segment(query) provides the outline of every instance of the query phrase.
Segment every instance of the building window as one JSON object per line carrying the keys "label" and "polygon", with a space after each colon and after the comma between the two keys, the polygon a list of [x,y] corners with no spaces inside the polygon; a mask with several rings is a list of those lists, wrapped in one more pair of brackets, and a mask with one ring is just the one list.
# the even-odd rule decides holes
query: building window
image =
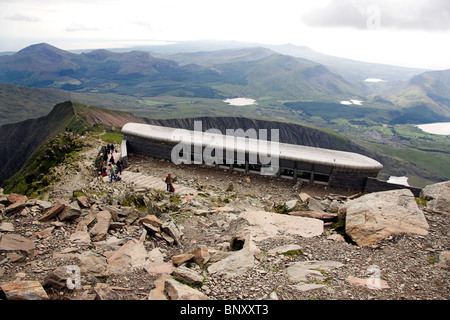
{"label": "building window", "polygon": [[323,182],[328,183],[329,179],[329,175],[327,175],[315,173],[314,176],[314,181],[317,182]]}
{"label": "building window", "polygon": [[309,181],[311,177],[311,172],[309,172],[298,170],[297,173],[297,178],[300,179],[308,180]]}
{"label": "building window", "polygon": [[288,177],[292,177],[293,179],[294,175],[294,169],[285,168],[281,168],[280,171],[281,176]]}

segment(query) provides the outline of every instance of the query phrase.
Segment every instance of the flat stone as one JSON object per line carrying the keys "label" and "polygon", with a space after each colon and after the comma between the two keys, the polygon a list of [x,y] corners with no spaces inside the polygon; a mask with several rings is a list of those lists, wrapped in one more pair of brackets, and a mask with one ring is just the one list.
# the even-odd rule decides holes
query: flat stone
{"label": "flat stone", "polygon": [[283,237],[289,237],[289,235],[300,236],[307,238],[322,235],[324,228],[324,224],[322,220],[281,214],[262,211],[246,211],[241,213],[240,217],[246,220],[251,225],[243,229],[253,233],[255,242],[270,238]]}
{"label": "flat stone", "polygon": [[44,239],[50,237],[52,233],[55,228],[54,226],[46,228],[45,229],[38,232],[34,233],[33,238],[38,239]]}
{"label": "flat stone", "polygon": [[2,285],[1,289],[4,293],[8,301],[9,300],[48,300],[48,297],[44,289],[41,285],[39,281],[16,281],[10,282]]}
{"label": "flat stone", "polygon": [[274,248],[269,250],[268,253],[271,254],[280,254],[292,251],[301,251],[301,247],[298,245],[293,244],[291,245],[287,245]]}
{"label": "flat stone", "polygon": [[58,219],[62,221],[69,221],[74,220],[81,216],[81,211],[79,207],[74,203],[75,204],[66,205],[62,211],[58,214]]}
{"label": "flat stone", "polygon": [[154,227],[159,228],[163,225],[163,221],[162,221],[155,216],[153,215],[148,215],[138,220],[142,223],[149,224],[153,226]]}
{"label": "flat stone", "polygon": [[168,300],[165,294],[164,293],[164,284],[166,280],[172,278],[167,274],[162,274],[161,277],[154,281],[155,288],[150,291],[148,298],[148,300]]}
{"label": "flat stone", "polygon": [[147,264],[144,268],[148,273],[152,275],[171,274],[175,269],[174,265],[170,262],[164,262],[160,263],[153,263]]}
{"label": "flat stone", "polygon": [[53,205],[53,203],[46,201],[40,200],[36,200],[36,205],[40,207],[41,209],[46,210],[50,209]]}
{"label": "flat stone", "polygon": [[324,276],[321,271],[325,272],[332,269],[341,267],[344,265],[339,262],[327,260],[317,261],[319,260],[313,260],[309,261],[296,262],[291,264],[286,269],[286,273],[292,281],[307,281],[308,276],[321,280],[323,280]]}
{"label": "flat stone", "polygon": [[39,219],[39,221],[46,221],[55,218],[65,207],[65,205],[61,203],[57,203],[43,214]]}
{"label": "flat stone", "polygon": [[28,256],[32,256],[35,250],[35,246],[33,241],[17,234],[12,234],[8,233],[0,236],[0,252],[20,252],[25,254]]}
{"label": "flat stone", "polygon": [[172,263],[176,266],[181,265],[181,264],[194,258],[195,256],[194,254],[188,253],[185,253],[173,256],[172,257]]}
{"label": "flat stone", "polygon": [[353,276],[349,276],[346,281],[354,285],[366,287],[373,290],[388,289],[390,288],[386,281],[381,279],[372,278],[368,278],[362,279],[364,278],[358,278]]}
{"label": "flat stone", "polygon": [[161,230],[167,234],[172,238],[174,239],[175,243],[175,244],[179,244],[182,236],[182,233],[178,228],[175,223],[171,220],[166,220],[161,226]]}
{"label": "flat stone", "polygon": [[299,196],[302,202],[305,202],[310,198],[312,197],[310,196],[306,193],[300,193]]}
{"label": "flat stone", "polygon": [[92,236],[92,241],[101,241],[106,239],[107,235],[111,222],[111,214],[107,211],[102,211],[98,213],[96,217],[97,221],[95,225],[91,228],[90,232],[91,238]]}
{"label": "flat stone", "polygon": [[325,220],[332,220],[337,218],[337,214],[333,213],[329,213],[322,211],[296,211],[288,213],[291,214],[289,215],[304,217],[308,217],[316,219]]}
{"label": "flat stone", "polygon": [[76,231],[70,235],[69,240],[70,241],[77,244],[85,245],[89,245],[91,242],[90,234],[86,231],[85,231],[79,230],[81,231]]}
{"label": "flat stone", "polygon": [[201,292],[177,281],[174,279],[167,279],[164,283],[164,287],[167,294],[171,300],[211,300]]}
{"label": "flat stone", "polygon": [[134,239],[131,239],[125,244],[116,251],[107,260],[109,268],[112,272],[120,274],[128,271],[134,268],[144,267],[150,263],[149,255],[142,243]]}
{"label": "flat stone", "polygon": [[13,194],[9,194],[7,198],[10,203],[23,202],[21,201],[26,202],[28,199],[29,198],[23,195],[12,193]]}
{"label": "flat stone", "polygon": [[22,200],[23,201],[18,201],[6,207],[4,210],[5,215],[13,214],[22,210],[26,207],[26,202]]}
{"label": "flat stone", "polygon": [[82,208],[89,208],[90,206],[90,205],[86,197],[84,196],[79,196],[78,198],[77,196],[77,201]]}
{"label": "flat stone", "polygon": [[79,255],[80,265],[80,269],[82,274],[88,274],[97,277],[104,277],[109,275],[108,264],[107,266],[106,258],[95,253],[91,251],[86,251]]}
{"label": "flat stone", "polygon": [[217,274],[222,276],[226,278],[230,278],[242,275],[248,270],[254,267],[255,261],[254,254],[247,249],[243,249],[238,251],[221,260],[210,265],[207,270],[211,274]]}
{"label": "flat stone", "polygon": [[210,259],[210,255],[206,246],[202,245],[200,246],[198,246],[188,251],[188,253],[190,253],[194,255],[194,262],[201,266],[202,265],[206,264],[209,260]]}
{"label": "flat stone", "polygon": [[11,223],[7,222],[3,222],[1,223],[0,224],[0,232],[14,232],[14,225]]}
{"label": "flat stone", "polygon": [[294,289],[295,290],[302,292],[314,291],[317,290],[326,289],[327,287],[327,285],[323,284],[315,284],[309,283],[307,284],[291,285],[290,287]]}
{"label": "flat stone", "polygon": [[202,283],[204,279],[201,275],[191,269],[181,266],[174,270],[172,274],[173,278],[174,278],[186,284],[191,285],[198,285]]}

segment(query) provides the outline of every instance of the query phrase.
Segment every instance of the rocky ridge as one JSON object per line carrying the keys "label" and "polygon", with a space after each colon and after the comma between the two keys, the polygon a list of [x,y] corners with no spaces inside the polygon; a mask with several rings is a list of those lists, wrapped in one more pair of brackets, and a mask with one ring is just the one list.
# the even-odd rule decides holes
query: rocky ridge
{"label": "rocky ridge", "polygon": [[[441,191],[429,191],[419,200],[404,192],[377,193],[375,202],[365,201],[374,195],[362,195],[350,190],[333,190],[319,186],[294,184],[290,181],[223,171],[203,166],[177,166],[163,160],[131,155],[126,171],[163,180],[168,171],[176,177],[175,188],[186,192],[172,194],[161,190],[138,185],[124,177],[121,181],[109,183],[109,179],[97,177],[93,166],[102,142],[93,138],[76,162],[55,168],[60,178],[44,199],[31,199],[15,194],[0,194],[0,299],[102,300],[229,299],[247,300],[266,299],[290,300],[295,299],[446,299],[450,298],[449,273],[449,209],[435,203],[449,200],[441,190],[448,187],[448,182],[433,187]],[[385,206],[394,200],[405,209],[402,220],[420,219],[420,230],[394,227],[399,224],[388,215],[380,215],[379,211],[396,210]],[[354,216],[366,218],[357,236],[351,236],[358,224]],[[377,210],[371,214],[364,203]]]}

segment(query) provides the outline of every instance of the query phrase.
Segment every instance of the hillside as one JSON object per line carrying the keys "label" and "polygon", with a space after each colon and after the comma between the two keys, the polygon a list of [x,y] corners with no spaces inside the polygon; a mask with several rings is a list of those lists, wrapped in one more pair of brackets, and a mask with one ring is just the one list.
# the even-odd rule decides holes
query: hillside
{"label": "hillside", "polygon": [[259,60],[275,53],[274,51],[261,47],[255,47],[253,48],[242,48],[228,49],[209,51],[187,52],[181,52],[174,54],[164,56],[182,65],[194,64],[204,66],[211,66],[217,64]]}
{"label": "hillside", "polygon": [[448,120],[450,117],[450,95],[449,91],[450,83],[450,70],[441,70],[439,71],[431,71],[420,74],[413,77],[408,81],[404,82],[396,88],[386,93],[387,98],[403,108],[412,108],[421,109],[421,113],[426,115],[432,112],[438,115],[446,117]]}

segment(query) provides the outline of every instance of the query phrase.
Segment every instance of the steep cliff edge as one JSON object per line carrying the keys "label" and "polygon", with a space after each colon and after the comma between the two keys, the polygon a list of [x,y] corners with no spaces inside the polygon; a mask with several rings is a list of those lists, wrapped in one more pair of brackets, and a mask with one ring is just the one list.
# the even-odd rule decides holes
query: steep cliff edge
{"label": "steep cliff edge", "polygon": [[4,125],[0,127],[0,148],[2,151],[0,154],[0,184],[20,170],[22,167],[32,156],[37,151],[44,146],[47,141],[66,131],[80,134],[87,130],[91,129],[95,126],[116,127],[120,127],[129,122],[141,122],[142,120],[129,113],[104,109],[90,106],[83,105],[70,101],[66,101],[55,106],[47,116],[11,124]]}

